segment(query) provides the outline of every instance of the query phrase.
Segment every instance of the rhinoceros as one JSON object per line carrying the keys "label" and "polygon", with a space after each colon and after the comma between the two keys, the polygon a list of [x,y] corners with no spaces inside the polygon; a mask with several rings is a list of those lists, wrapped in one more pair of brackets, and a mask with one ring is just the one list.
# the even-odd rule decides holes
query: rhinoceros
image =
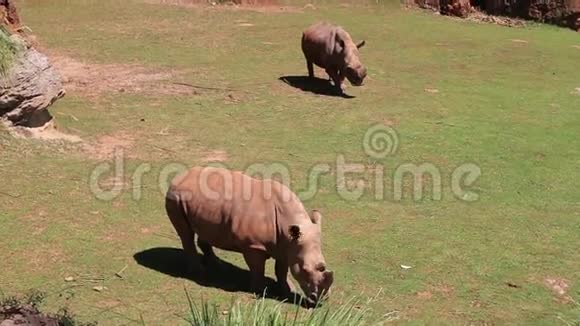
{"label": "rhinoceros", "polygon": [[339,26],[324,22],[320,22],[311,26],[303,32],[301,45],[306,60],[308,72],[310,78],[314,78],[314,64],[324,69],[332,80],[339,91],[343,91],[342,84],[346,76],[353,86],[361,86],[367,74],[367,70],[361,62],[359,58],[359,53],[358,49],[364,46],[366,42],[362,41],[358,45],[354,43],[349,33]]}
{"label": "rhinoceros", "polygon": [[[266,260],[272,257],[275,261],[275,271],[278,286],[284,295],[288,295],[295,291],[288,275],[288,269],[304,291],[307,301],[315,303],[328,296],[334,279],[333,271],[328,270],[321,248],[321,213],[315,210],[308,214],[300,200],[288,187],[274,180],[260,180],[236,171],[213,167],[196,167],[178,176],[171,182],[166,198],[166,211],[181,241],[190,266],[195,270],[203,269],[208,266],[207,262],[218,262],[212,247],[242,253],[250,270],[252,278],[251,288],[257,293],[262,294],[265,282],[264,272]],[[195,234],[203,256],[198,253],[194,241]]]}

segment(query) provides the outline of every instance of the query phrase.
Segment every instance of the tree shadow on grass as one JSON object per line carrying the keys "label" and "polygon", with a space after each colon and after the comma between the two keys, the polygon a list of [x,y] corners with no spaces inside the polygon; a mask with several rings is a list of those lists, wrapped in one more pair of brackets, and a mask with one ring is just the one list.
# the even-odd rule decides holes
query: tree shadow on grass
{"label": "tree shadow on grass", "polygon": [[[181,278],[190,280],[201,286],[221,289],[228,292],[238,292],[253,293],[250,287],[251,275],[249,271],[240,268],[219,258],[219,267],[214,269],[208,267],[208,271],[202,275],[188,272],[183,250],[174,248],[159,247],[148,249],[137,253],[133,256],[137,263],[143,266],[170,276],[177,278]],[[272,278],[266,277],[266,289],[265,298],[274,299],[286,303],[300,305],[304,307],[308,307],[306,301],[302,299],[301,294],[296,294],[288,296],[281,296],[274,290],[270,291],[270,289],[276,289],[276,283]]]}
{"label": "tree shadow on grass", "polygon": [[301,90],[306,92],[310,92],[315,94],[329,96],[337,97],[341,97],[347,99],[351,99],[356,97],[341,92],[335,87],[331,84],[329,80],[318,78],[317,77],[311,78],[307,76],[281,76],[279,80],[293,87]]}

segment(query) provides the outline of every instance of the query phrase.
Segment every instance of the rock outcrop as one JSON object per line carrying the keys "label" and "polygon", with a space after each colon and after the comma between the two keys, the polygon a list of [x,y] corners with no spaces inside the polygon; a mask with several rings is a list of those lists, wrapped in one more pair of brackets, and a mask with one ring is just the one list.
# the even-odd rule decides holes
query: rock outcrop
{"label": "rock outcrop", "polygon": [[440,12],[445,15],[455,16],[463,18],[467,18],[472,10],[470,0],[440,0]]}
{"label": "rock outcrop", "polygon": [[478,14],[480,12],[471,8],[478,8],[486,14],[520,18],[558,25],[571,28],[580,32],[580,0],[405,0],[406,5],[415,5],[419,7],[436,11],[442,14],[466,18],[473,14]]}
{"label": "rock outcrop", "polygon": [[24,41],[14,34],[13,39],[17,39],[22,45],[23,49],[16,57],[6,76],[0,80],[0,117],[11,125],[29,127],[40,127],[52,120],[47,108],[58,99],[64,96],[65,92],[61,82],[61,77],[50,63],[47,57],[31,47],[26,46]]}
{"label": "rock outcrop", "polygon": [[0,24],[3,28],[2,33],[12,33],[11,40],[18,45],[18,50],[10,67],[0,78],[0,119],[12,126],[33,127],[42,127],[52,120],[47,108],[65,94],[61,81],[61,77],[52,66],[47,57],[36,50],[31,46],[22,32],[20,19],[16,10],[13,0],[0,0]]}

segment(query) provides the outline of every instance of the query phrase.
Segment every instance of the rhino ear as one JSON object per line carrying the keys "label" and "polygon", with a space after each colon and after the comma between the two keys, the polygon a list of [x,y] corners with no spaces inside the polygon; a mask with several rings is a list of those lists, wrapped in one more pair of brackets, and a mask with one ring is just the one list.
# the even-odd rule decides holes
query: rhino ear
{"label": "rhino ear", "polygon": [[364,40],[358,44],[357,47],[359,49],[366,45],[366,41]]}
{"label": "rhino ear", "polygon": [[301,238],[302,234],[301,230],[299,225],[291,225],[289,228],[289,233],[291,240],[296,242]]}
{"label": "rhino ear", "polygon": [[322,220],[322,214],[317,210],[313,210],[311,213],[311,221],[315,224],[320,225]]}

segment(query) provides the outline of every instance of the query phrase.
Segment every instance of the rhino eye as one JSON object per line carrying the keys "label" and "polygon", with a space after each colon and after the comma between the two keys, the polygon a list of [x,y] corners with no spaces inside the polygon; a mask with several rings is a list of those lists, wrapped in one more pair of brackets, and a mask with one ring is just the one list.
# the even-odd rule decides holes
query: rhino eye
{"label": "rhino eye", "polygon": [[324,263],[320,263],[316,266],[316,270],[320,272],[324,272],[326,269],[326,267]]}

